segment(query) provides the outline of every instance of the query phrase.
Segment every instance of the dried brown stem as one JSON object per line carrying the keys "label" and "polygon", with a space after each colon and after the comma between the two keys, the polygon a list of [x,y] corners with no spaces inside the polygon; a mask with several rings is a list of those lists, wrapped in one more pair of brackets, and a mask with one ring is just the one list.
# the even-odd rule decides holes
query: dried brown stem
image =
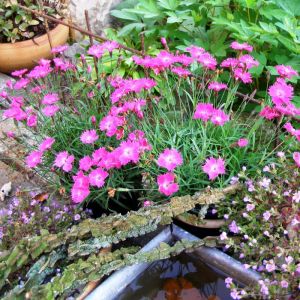
{"label": "dried brown stem", "polygon": [[[99,81],[98,66],[98,59],[94,56],[93,58],[94,62],[94,66],[96,74],[97,80],[98,81]],[[88,31],[92,32],[91,31],[91,28],[89,20],[89,15],[87,10],[85,10],[85,18]],[[92,47],[94,43],[93,41],[93,37],[90,35],[89,36],[90,44]]]}

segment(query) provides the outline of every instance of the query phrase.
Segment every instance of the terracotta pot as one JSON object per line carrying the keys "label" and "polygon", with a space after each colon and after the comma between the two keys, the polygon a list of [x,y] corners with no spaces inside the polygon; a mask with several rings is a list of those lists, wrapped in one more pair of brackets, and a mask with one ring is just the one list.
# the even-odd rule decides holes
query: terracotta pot
{"label": "terracotta pot", "polygon": [[[34,67],[39,59],[44,58],[52,58],[51,50],[47,34],[45,34],[39,37],[25,41],[13,43],[0,43],[0,72],[6,73],[10,73],[15,70],[20,69],[27,68],[29,69]],[[69,32],[69,27],[59,24],[53,29],[49,32],[51,39],[53,47],[65,44],[68,38]]]}

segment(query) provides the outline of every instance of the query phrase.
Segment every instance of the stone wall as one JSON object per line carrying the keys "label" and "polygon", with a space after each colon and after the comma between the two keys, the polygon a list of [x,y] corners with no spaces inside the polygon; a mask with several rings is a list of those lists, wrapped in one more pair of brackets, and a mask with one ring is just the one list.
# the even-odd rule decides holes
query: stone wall
{"label": "stone wall", "polygon": [[94,33],[101,34],[103,29],[104,28],[109,26],[110,17],[109,14],[110,10],[116,5],[123,0],[70,0],[69,3],[70,12],[72,17],[73,22],[81,27],[86,28],[85,18],[84,11],[88,10],[89,14],[89,18],[92,30]]}

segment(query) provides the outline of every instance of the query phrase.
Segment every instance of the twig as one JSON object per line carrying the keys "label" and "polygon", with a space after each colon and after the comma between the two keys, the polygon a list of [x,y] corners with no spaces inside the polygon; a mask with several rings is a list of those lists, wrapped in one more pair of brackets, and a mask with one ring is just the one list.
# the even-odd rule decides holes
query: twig
{"label": "twig", "polygon": [[[17,6],[22,9],[31,13],[42,17],[58,24],[60,24],[76,30],[86,35],[91,36],[97,39],[99,39],[103,41],[112,41],[108,39],[99,35],[93,33],[87,30],[83,29],[82,28],[72,24],[69,24],[66,22],[47,15],[39,11],[33,10],[22,5],[18,4]],[[119,44],[119,47],[125,50],[129,51],[138,55],[142,55],[142,52],[132,48],[126,46],[122,44]]]}
{"label": "twig", "polygon": [[[46,32],[48,39],[51,51],[53,49],[53,45],[52,40],[50,33],[48,22],[49,21],[45,18],[44,17],[44,21]],[[43,12],[43,5],[40,0],[38,0],[39,7]]]}
{"label": "twig", "polygon": [[[98,59],[94,56],[93,55],[94,64],[97,80],[98,81],[99,81],[98,66]],[[85,10],[85,18],[88,31],[91,32],[91,27],[90,25],[88,12],[89,11]],[[90,44],[92,47],[94,43],[93,41],[93,37],[90,35],[89,36]]]}

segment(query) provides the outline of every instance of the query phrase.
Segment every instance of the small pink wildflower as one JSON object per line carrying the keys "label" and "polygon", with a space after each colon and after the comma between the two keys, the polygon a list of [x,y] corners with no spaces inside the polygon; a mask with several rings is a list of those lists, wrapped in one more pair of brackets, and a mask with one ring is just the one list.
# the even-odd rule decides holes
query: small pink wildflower
{"label": "small pink wildflower", "polygon": [[15,137],[15,133],[12,131],[9,131],[5,132],[5,133],[8,138],[14,138]]}
{"label": "small pink wildflower", "polygon": [[114,50],[119,48],[119,44],[115,41],[107,41],[101,44],[101,46],[107,51],[111,53]]}
{"label": "small pink wildflower", "polygon": [[188,51],[192,57],[192,58],[196,58],[196,59],[200,57],[205,51],[203,48],[193,45],[192,45],[187,48],[186,49],[187,53]]}
{"label": "small pink wildflower", "polygon": [[171,173],[167,173],[165,174],[159,175],[157,178],[157,183],[159,187],[159,192],[167,196],[169,196],[175,193],[179,190],[179,186],[176,182],[175,184],[175,174]]}
{"label": "small pink wildflower", "polygon": [[148,200],[145,200],[143,204],[143,207],[148,207],[152,205],[152,201]]}
{"label": "small pink wildflower", "polygon": [[93,160],[93,162],[96,166],[104,156],[107,155],[108,151],[103,147],[97,149],[93,152],[92,156]]}
{"label": "small pink wildflower", "polygon": [[271,97],[274,104],[276,105],[289,104],[293,96],[293,87],[289,84],[288,84],[282,79],[278,78],[276,82],[270,87],[268,92]]}
{"label": "small pink wildflower", "polygon": [[182,154],[175,149],[165,149],[159,156],[157,162],[158,166],[166,168],[169,171],[173,171],[177,166],[182,165],[183,161]]}
{"label": "small pink wildflower", "polygon": [[105,51],[103,47],[100,46],[102,45],[94,45],[90,47],[87,52],[88,54],[94,56],[98,58],[102,57]]}
{"label": "small pink wildflower", "polygon": [[244,50],[246,51],[251,52],[253,51],[253,47],[250,45],[246,43],[239,43],[236,41],[235,41],[231,43],[231,48],[235,50]]}
{"label": "small pink wildflower", "polygon": [[123,141],[120,145],[115,151],[119,161],[120,161],[122,165],[125,165],[129,163],[130,162],[137,163],[139,159],[139,144],[136,142],[127,141]]}
{"label": "small pink wildflower", "polygon": [[91,130],[87,130],[82,133],[80,137],[81,142],[85,144],[93,144],[99,137],[96,132],[97,131],[93,129]]}
{"label": "small pink wildflower", "polygon": [[289,121],[288,123],[287,123],[282,127],[284,128],[293,136],[299,141],[300,141],[300,129],[298,129],[296,130]]}
{"label": "small pink wildflower", "polygon": [[252,57],[251,55],[247,54],[245,55],[244,55],[240,57],[239,58],[239,62],[244,64],[246,67],[248,69],[259,66],[259,62]]}
{"label": "small pink wildflower", "polygon": [[34,114],[29,114],[31,115],[27,116],[26,123],[28,127],[33,127],[37,126],[37,116]]}
{"label": "small pink wildflower", "polygon": [[30,80],[26,78],[22,78],[20,79],[16,82],[14,86],[14,90],[19,90],[27,87],[27,86],[30,82]]}
{"label": "small pink wildflower", "polygon": [[58,54],[60,54],[67,50],[69,47],[68,45],[61,45],[63,46],[58,46],[51,49],[51,53],[56,54],[60,53]]}
{"label": "small pink wildflower", "polygon": [[101,131],[106,131],[106,135],[109,137],[111,137],[117,133],[118,127],[123,125],[124,123],[123,118],[110,115],[105,116],[100,122],[99,126]]}
{"label": "small pink wildflower", "polygon": [[244,83],[246,83],[244,84],[250,83],[252,82],[252,78],[250,73],[243,70],[244,69],[238,68],[234,70],[234,77],[236,80],[240,80]]}
{"label": "small pink wildflower", "polygon": [[197,60],[204,68],[212,70],[215,70],[217,65],[217,61],[216,60],[210,53],[206,52],[202,54],[197,58]]}
{"label": "small pink wildflower", "polygon": [[93,165],[93,160],[88,156],[84,156],[84,157],[80,159],[79,164],[79,169],[84,171],[88,171]]}
{"label": "small pink wildflower", "polygon": [[261,111],[259,114],[260,116],[266,118],[264,119],[270,120],[274,119],[280,116],[280,113],[275,109],[268,106],[265,106]]}
{"label": "small pink wildflower", "polygon": [[236,234],[240,232],[240,230],[235,221],[234,220],[229,224],[228,228],[229,226],[229,229],[231,232]]}
{"label": "small pink wildflower", "polygon": [[164,50],[159,52],[156,58],[156,63],[157,61],[159,66],[160,64],[160,67],[167,68],[171,66],[175,61],[174,55],[171,53],[167,51]]}
{"label": "small pink wildflower", "polygon": [[211,117],[214,111],[214,108],[212,104],[210,103],[198,103],[196,107],[196,110],[194,114],[193,119],[200,119],[205,122],[209,120]]}
{"label": "small pink wildflower", "polygon": [[89,195],[90,194],[90,190],[88,188],[84,189],[73,186],[71,190],[71,197],[73,202],[76,203],[80,203],[86,199]]}
{"label": "small pink wildflower", "polygon": [[42,102],[42,104],[49,105],[56,103],[58,100],[59,102],[59,97],[57,93],[50,93],[48,94],[47,94],[43,97]]}
{"label": "small pink wildflower", "polygon": [[270,219],[271,215],[272,214],[268,211],[267,211],[263,213],[263,217],[265,221],[268,221]]}
{"label": "small pink wildflower", "polygon": [[222,68],[227,68],[236,69],[234,68],[238,67],[239,63],[238,59],[234,58],[228,58],[223,61],[222,62],[220,65]]}
{"label": "small pink wildflower", "polygon": [[25,68],[26,69],[17,70],[12,72],[11,75],[17,77],[21,77],[29,70]]}
{"label": "small pink wildflower", "polygon": [[294,152],[293,154],[293,158],[297,166],[300,167],[300,152]]}
{"label": "small pink wildflower", "polygon": [[211,118],[211,122],[216,125],[221,126],[223,126],[225,123],[229,121],[229,116],[224,113],[225,112],[220,109],[214,109]]}
{"label": "small pink wildflower", "polygon": [[227,238],[227,233],[226,232],[222,232],[220,235],[220,240],[222,241],[227,239],[228,237]]}
{"label": "small pink wildflower", "polygon": [[180,67],[175,67],[171,68],[171,71],[176,74],[180,77],[186,77],[192,74],[191,73],[189,70],[188,70],[184,68]]}
{"label": "small pink wildflower", "polygon": [[240,148],[245,147],[247,146],[249,142],[248,139],[244,138],[242,138],[238,140],[237,143],[237,144]]}
{"label": "small pink wildflower", "polygon": [[213,90],[217,92],[223,89],[227,89],[227,85],[223,83],[215,82],[210,82],[208,86],[208,89]]}
{"label": "small pink wildflower", "polygon": [[46,137],[39,146],[39,150],[42,152],[43,152],[50,149],[55,141],[55,139],[50,137]]}
{"label": "small pink wildflower", "polygon": [[255,204],[249,203],[246,205],[246,209],[248,212],[254,210],[255,206]]}
{"label": "small pink wildflower", "polygon": [[44,154],[40,151],[32,151],[26,158],[26,163],[27,167],[31,168],[35,168],[37,165],[41,163],[42,160],[42,156]]}
{"label": "small pink wildflower", "polygon": [[39,65],[33,68],[27,75],[28,78],[32,78],[37,79],[46,77],[49,73],[51,73],[53,69],[47,64],[43,65]]}
{"label": "small pink wildflower", "polygon": [[298,72],[295,70],[290,66],[280,65],[276,65],[275,68],[280,76],[283,78],[291,79],[294,76],[299,76]]}
{"label": "small pink wildflower", "polygon": [[284,288],[288,288],[289,284],[286,280],[282,280],[280,283],[281,287]]}
{"label": "small pink wildflower", "polygon": [[110,174],[101,168],[98,168],[94,170],[89,174],[89,181],[90,185],[95,186],[99,188],[100,188],[105,184],[105,180],[109,175]]}
{"label": "small pink wildflower", "polygon": [[87,176],[81,171],[80,171],[74,176],[72,176],[72,177],[74,181],[73,187],[75,187],[81,189],[88,189],[89,187],[89,180],[88,176]]}
{"label": "small pink wildflower", "polygon": [[225,173],[225,161],[221,158],[215,159],[217,158],[211,157],[209,158],[207,158],[204,165],[203,164],[202,170],[209,176],[209,180],[214,180],[220,175],[226,174]]}
{"label": "small pink wildflower", "polygon": [[275,271],[276,267],[276,266],[273,259],[272,259],[268,261],[265,266],[267,271],[270,272],[271,272]]}
{"label": "small pink wildflower", "polygon": [[67,151],[62,151],[57,154],[54,162],[54,166],[56,166],[63,169],[65,172],[69,172],[72,170],[72,166],[74,159],[75,159],[73,155],[69,155]]}
{"label": "small pink wildflower", "polygon": [[45,106],[42,110],[43,114],[48,117],[52,117],[53,116],[60,110],[59,106],[55,105],[49,105]]}

